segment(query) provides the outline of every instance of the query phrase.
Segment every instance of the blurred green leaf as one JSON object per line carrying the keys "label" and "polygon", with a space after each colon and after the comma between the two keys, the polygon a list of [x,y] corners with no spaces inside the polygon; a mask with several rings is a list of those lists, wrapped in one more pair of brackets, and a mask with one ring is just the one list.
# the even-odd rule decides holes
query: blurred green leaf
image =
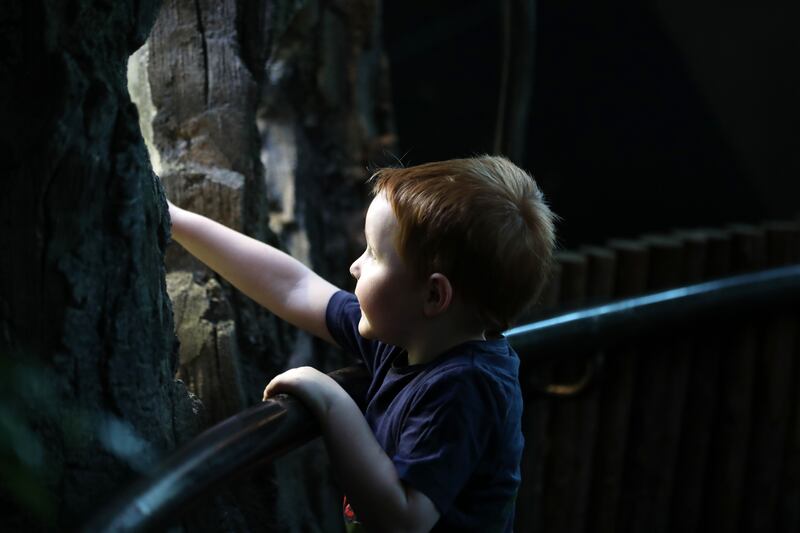
{"label": "blurred green leaf", "polygon": [[27,364],[22,364],[6,356],[0,356],[0,486],[4,492],[32,517],[46,526],[55,523],[55,502],[44,481],[46,468],[45,448],[41,436],[36,433],[34,418],[51,417],[55,411],[48,399],[51,386],[45,369]]}

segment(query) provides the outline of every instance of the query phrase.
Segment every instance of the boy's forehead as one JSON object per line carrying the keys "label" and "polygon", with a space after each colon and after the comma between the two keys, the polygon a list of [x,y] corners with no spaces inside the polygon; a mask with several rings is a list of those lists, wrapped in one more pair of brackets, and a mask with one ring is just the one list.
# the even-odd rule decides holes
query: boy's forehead
{"label": "boy's forehead", "polygon": [[397,220],[391,207],[383,192],[372,200],[367,212],[365,226],[365,231],[371,238],[377,238],[379,234],[392,230],[397,225]]}
{"label": "boy's forehead", "polygon": [[367,221],[379,222],[387,216],[387,212],[392,213],[388,202],[384,194],[382,193],[373,198],[367,211],[366,217]]}

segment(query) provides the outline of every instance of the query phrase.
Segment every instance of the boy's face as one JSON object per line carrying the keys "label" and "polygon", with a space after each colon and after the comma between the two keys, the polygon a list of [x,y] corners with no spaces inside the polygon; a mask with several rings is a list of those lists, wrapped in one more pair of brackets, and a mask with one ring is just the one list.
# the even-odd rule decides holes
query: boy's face
{"label": "boy's face", "polygon": [[362,310],[362,317],[358,326],[359,332],[363,337],[405,347],[423,316],[425,285],[416,280],[405,264],[395,248],[395,237],[398,230],[398,222],[384,194],[379,194],[372,202],[367,213],[365,225],[366,251],[350,266],[350,271],[357,281],[355,293]]}

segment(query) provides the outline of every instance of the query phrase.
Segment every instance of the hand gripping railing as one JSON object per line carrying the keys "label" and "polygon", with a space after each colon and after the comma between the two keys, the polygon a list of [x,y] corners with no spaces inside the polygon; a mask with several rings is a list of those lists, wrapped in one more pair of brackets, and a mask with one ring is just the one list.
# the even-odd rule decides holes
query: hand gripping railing
{"label": "hand gripping railing", "polygon": [[[168,458],[149,475],[139,479],[85,525],[84,531],[99,532],[148,530],[167,521],[202,493],[256,464],[268,462],[312,439],[320,433],[312,416],[299,401],[284,395],[243,411],[207,430]],[[800,310],[800,265],[792,265],[674,289],[571,312],[511,329],[506,334],[515,349],[526,357],[543,357],[603,348],[624,339],[703,320],[728,318],[736,313],[785,309]],[[363,369],[352,367],[330,374],[355,398],[364,398],[368,378]]]}
{"label": "hand gripping railing", "polygon": [[[319,436],[319,428],[311,413],[296,399],[281,393],[274,398],[247,409],[211,427],[164,460],[153,472],[137,480],[97,514],[81,530],[88,532],[148,531],[166,523],[187,505],[211,488],[232,478],[246,469],[262,463],[267,463]],[[329,374],[355,399],[365,398],[369,378],[364,367],[353,366],[338,370]]]}

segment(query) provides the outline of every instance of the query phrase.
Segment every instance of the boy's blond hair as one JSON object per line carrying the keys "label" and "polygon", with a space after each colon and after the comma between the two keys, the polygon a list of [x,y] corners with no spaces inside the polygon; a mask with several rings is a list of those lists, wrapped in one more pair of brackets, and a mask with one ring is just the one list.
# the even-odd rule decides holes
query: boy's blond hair
{"label": "boy's blond hair", "polygon": [[423,164],[407,168],[384,168],[373,174],[373,194],[385,193],[399,223],[396,246],[399,254],[421,280],[435,272],[446,274],[458,296],[477,307],[488,333],[498,333],[508,328],[513,320],[540,293],[549,272],[555,240],[554,217],[532,177],[504,157],[481,156]]}

